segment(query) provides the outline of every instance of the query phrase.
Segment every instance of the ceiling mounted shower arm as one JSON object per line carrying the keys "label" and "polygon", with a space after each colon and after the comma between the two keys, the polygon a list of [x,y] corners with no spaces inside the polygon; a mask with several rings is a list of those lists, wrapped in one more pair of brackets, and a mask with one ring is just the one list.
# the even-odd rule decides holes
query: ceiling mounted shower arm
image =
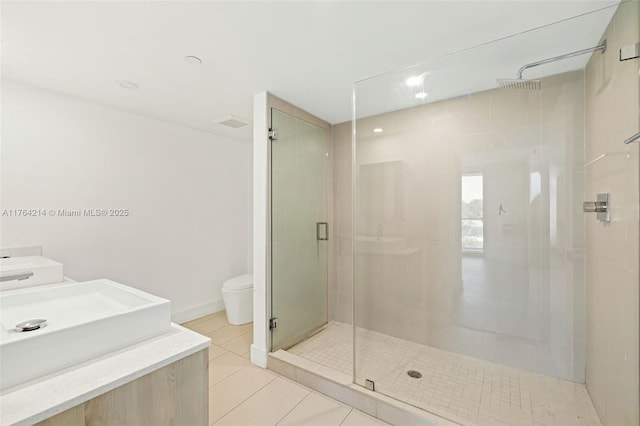
{"label": "ceiling mounted shower arm", "polygon": [[578,56],[600,50],[604,53],[607,47],[607,42],[605,39],[601,44],[595,47],[585,49],[554,57],[542,60],[527,64],[521,67],[518,72],[518,79],[522,79],[522,75],[525,70],[541,65],[566,59],[573,57]]}
{"label": "ceiling mounted shower arm", "polygon": [[640,140],[640,132],[639,132],[634,135],[628,138],[624,141],[624,144],[629,144],[638,140]]}

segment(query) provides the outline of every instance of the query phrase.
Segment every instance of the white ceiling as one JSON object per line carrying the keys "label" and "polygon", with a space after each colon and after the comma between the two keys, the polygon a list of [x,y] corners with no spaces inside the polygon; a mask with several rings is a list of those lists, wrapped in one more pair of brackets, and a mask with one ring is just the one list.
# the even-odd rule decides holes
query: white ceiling
{"label": "white ceiling", "polygon": [[[2,1],[1,6],[2,76],[72,95],[211,132],[249,140],[251,129],[226,129],[213,121],[230,114],[251,120],[253,94],[266,90],[332,123],[347,121],[351,118],[351,93],[354,82],[429,59],[606,7],[618,5],[618,0],[534,1],[530,0],[476,1],[317,1],[257,2],[235,1],[47,1]],[[523,63],[590,46],[598,41],[615,9],[611,8],[580,26],[579,35],[571,25],[560,26],[548,37],[543,30],[511,44],[512,54],[475,55],[469,67],[490,69],[491,79],[512,77]],[[130,80],[140,85],[138,90],[119,88],[115,80]],[[186,54],[201,57],[204,63],[199,66],[186,63]],[[587,58],[566,64],[567,69],[583,66]]]}

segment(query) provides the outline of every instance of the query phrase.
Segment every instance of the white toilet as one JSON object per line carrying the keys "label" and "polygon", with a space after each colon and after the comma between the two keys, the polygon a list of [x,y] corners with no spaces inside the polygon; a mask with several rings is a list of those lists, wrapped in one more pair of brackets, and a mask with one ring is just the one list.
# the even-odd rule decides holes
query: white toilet
{"label": "white toilet", "polygon": [[244,274],[225,281],[222,288],[222,294],[227,316],[228,322],[234,325],[240,325],[248,323],[253,320],[253,276],[250,274]]}

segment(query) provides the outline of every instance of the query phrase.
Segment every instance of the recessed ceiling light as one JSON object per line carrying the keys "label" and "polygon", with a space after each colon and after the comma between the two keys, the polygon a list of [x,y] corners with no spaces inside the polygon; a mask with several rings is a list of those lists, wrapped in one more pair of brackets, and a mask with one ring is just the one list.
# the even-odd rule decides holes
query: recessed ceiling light
{"label": "recessed ceiling light", "polygon": [[419,86],[422,81],[422,77],[420,76],[412,76],[406,80],[406,84],[409,86]]}
{"label": "recessed ceiling light", "polygon": [[375,133],[382,133],[383,131],[383,129],[381,128],[374,128],[373,131]]}
{"label": "recessed ceiling light", "polygon": [[117,83],[122,87],[128,89],[138,89],[139,87],[140,86],[136,83],[131,81],[125,80],[116,80]]}
{"label": "recessed ceiling light", "polygon": [[418,99],[423,99],[427,97],[429,95],[425,92],[420,92],[413,95]]}
{"label": "recessed ceiling light", "polygon": [[202,59],[196,56],[189,55],[184,58],[187,63],[193,65],[201,65],[202,63]]}

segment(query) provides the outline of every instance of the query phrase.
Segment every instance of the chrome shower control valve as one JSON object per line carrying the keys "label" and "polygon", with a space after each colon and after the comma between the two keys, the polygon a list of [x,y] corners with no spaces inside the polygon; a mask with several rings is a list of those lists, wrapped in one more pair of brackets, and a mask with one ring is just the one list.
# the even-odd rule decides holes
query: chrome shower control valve
{"label": "chrome shower control valve", "polygon": [[597,213],[597,219],[603,222],[610,222],[610,193],[604,193],[600,194],[597,194],[597,200],[593,201],[583,202],[583,211],[589,213]]}

